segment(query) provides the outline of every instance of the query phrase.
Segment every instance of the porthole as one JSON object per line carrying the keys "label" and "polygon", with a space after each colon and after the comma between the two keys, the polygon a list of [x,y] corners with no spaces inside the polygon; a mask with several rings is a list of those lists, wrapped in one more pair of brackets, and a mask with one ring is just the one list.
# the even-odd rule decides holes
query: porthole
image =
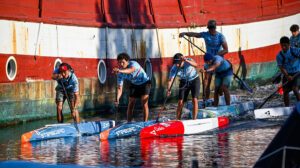
{"label": "porthole", "polygon": [[146,59],[145,64],[145,71],[149,77],[151,81],[152,77],[152,65],[150,59]]}
{"label": "porthole", "polygon": [[102,60],[100,60],[98,64],[98,69],[97,67],[98,74],[98,78],[101,84],[104,84],[106,81],[107,74],[107,70],[105,62]]}
{"label": "porthole", "polygon": [[17,64],[16,59],[12,56],[11,56],[7,59],[6,66],[6,72],[7,78],[11,81],[13,81],[15,79],[17,72]]}
{"label": "porthole", "polygon": [[59,58],[57,58],[54,63],[54,69],[59,68],[59,67],[62,62]]}

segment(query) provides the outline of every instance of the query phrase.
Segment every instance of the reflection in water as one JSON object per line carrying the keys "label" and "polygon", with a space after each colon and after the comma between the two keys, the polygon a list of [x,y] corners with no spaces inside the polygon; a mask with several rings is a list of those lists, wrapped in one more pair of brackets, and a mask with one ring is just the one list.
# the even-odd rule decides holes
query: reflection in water
{"label": "reflection in water", "polygon": [[91,165],[97,165],[100,160],[97,159],[99,155],[97,147],[98,140],[97,136],[92,136],[90,137],[66,138],[47,140],[21,144],[21,151],[20,155],[21,159],[25,160],[55,164],[63,164],[68,163],[68,164]]}
{"label": "reflection in water", "polygon": [[99,142],[99,135],[85,137],[58,139],[29,143],[20,145],[19,135],[7,143],[3,142],[0,143],[0,160],[23,160],[53,164],[72,164],[90,166],[104,166],[102,167],[115,166],[160,167],[252,167],[258,158],[271,140],[278,129],[278,125],[271,123],[251,121],[241,121],[234,123],[228,128],[218,131],[195,135],[177,137],[142,139],[135,137]]}

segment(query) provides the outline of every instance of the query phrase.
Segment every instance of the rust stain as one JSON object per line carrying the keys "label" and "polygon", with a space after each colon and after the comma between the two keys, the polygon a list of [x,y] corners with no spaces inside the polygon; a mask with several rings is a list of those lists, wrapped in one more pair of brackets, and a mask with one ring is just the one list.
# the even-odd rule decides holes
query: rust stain
{"label": "rust stain", "polygon": [[238,29],[236,29],[235,43],[236,47],[235,45],[236,49],[236,50],[241,47],[241,31],[239,27]]}
{"label": "rust stain", "polygon": [[165,56],[164,52],[165,54],[164,49],[164,40],[163,35],[159,34],[158,36],[159,40],[158,38],[159,42],[159,46],[161,54],[161,56],[162,58],[164,54]]}
{"label": "rust stain", "polygon": [[139,49],[140,53],[139,56],[140,54],[140,58],[145,59],[146,59],[146,42],[143,40],[141,40],[140,43],[140,51]]}
{"label": "rust stain", "polygon": [[15,54],[16,54],[17,48],[17,38],[16,31],[16,27],[15,23],[12,23],[12,53]]}
{"label": "rust stain", "polygon": [[24,37],[24,42],[23,47],[22,45],[23,51],[24,53],[28,53],[28,28],[22,27],[21,32],[21,38],[23,39]]}

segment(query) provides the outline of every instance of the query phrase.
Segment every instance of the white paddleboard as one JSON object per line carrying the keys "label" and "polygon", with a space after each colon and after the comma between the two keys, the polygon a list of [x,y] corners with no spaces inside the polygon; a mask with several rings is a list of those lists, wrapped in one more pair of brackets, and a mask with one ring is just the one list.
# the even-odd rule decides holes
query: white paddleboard
{"label": "white paddleboard", "polygon": [[258,109],[254,110],[255,119],[269,119],[279,117],[289,116],[292,112],[294,109],[294,107],[276,107],[274,108],[270,108]]}

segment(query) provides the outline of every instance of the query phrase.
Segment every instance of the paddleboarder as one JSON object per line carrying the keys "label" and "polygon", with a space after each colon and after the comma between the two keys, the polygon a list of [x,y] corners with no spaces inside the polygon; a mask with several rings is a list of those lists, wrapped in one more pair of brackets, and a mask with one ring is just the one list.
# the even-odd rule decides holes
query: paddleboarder
{"label": "paddleboarder", "polygon": [[[214,106],[218,106],[219,100],[219,94],[217,94],[221,91],[224,93],[226,105],[230,105],[230,96],[229,89],[232,79],[233,75],[233,71],[231,63],[227,60],[226,60],[221,56],[217,55],[213,56],[212,54],[208,53],[207,52],[204,56],[204,60],[205,64],[203,69],[199,70],[204,73],[205,73],[205,76],[209,75],[214,72],[215,72],[215,79],[214,98]],[[206,82],[205,85],[204,83],[205,88],[209,86]]]}
{"label": "paddleboarder", "polygon": [[293,24],[290,28],[290,29],[292,36],[290,37],[290,41],[291,47],[293,47],[300,48],[300,36],[299,29],[299,25],[295,24]]}
{"label": "paddleboarder", "polygon": [[198,98],[200,94],[200,79],[196,69],[197,65],[197,64],[193,59],[185,57],[180,53],[178,53],[173,56],[173,65],[171,68],[168,81],[167,92],[167,96],[170,96],[171,92],[171,85],[176,76],[176,74],[180,77],[179,92],[178,100],[177,113],[177,119],[180,120],[181,118],[182,109],[184,105],[184,101],[186,103],[189,92],[191,91],[192,96],[193,110],[193,119],[197,119],[198,107]]}
{"label": "paddleboarder", "polygon": [[[293,90],[298,102],[300,99],[299,89],[300,81],[300,75],[294,75],[300,72],[300,48],[295,48],[290,46],[290,40],[288,37],[284,36],[280,38],[281,51],[277,54],[276,58],[277,64],[280,70],[283,75],[282,83],[286,85],[283,85],[283,99],[285,106],[289,106],[290,102],[289,101],[289,92]],[[290,82],[286,84],[285,84],[288,80]]]}
{"label": "paddleboarder", "polygon": [[57,81],[57,85],[55,89],[56,91],[56,95],[57,115],[57,119],[58,123],[62,123],[64,122],[63,111],[62,113],[63,107],[63,105],[66,99],[69,103],[71,111],[71,114],[75,122],[79,123],[80,121],[79,113],[77,109],[79,105],[80,101],[79,92],[79,85],[78,80],[74,72],[74,71],[70,65],[66,63],[61,63],[59,67],[54,70],[52,75],[52,79]]}
{"label": "paddleboarder", "polygon": [[[215,20],[209,20],[207,24],[207,27],[208,31],[206,32],[183,32],[179,34],[179,36],[180,38],[184,36],[185,35],[189,37],[203,38],[205,42],[206,48],[206,52],[212,55],[218,55],[224,57],[225,54],[228,53],[228,45],[226,41],[225,36],[221,33],[217,31],[216,32],[216,28],[217,24]],[[211,73],[207,73],[205,80],[206,85],[207,85],[205,93],[206,99],[209,98],[210,92],[210,86],[213,73],[212,71]]]}
{"label": "paddleboarder", "polygon": [[123,90],[123,83],[124,79],[130,81],[129,94],[129,101],[127,111],[127,121],[130,122],[132,121],[132,118],[134,106],[137,98],[141,98],[142,106],[144,114],[144,121],[147,121],[149,113],[148,102],[151,86],[151,82],[149,77],[146,73],[144,69],[140,66],[138,62],[131,60],[130,61],[130,56],[126,53],[121,53],[117,56],[118,66],[118,67],[113,68],[113,72],[118,75],[117,76],[117,100],[116,104],[119,104],[119,100],[122,94]]}

